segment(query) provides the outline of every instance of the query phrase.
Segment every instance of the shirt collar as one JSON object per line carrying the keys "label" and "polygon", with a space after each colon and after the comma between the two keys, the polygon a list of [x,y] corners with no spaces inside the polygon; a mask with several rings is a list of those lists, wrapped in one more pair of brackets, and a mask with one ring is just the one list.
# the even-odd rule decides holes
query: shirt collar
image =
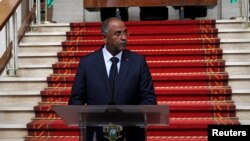
{"label": "shirt collar", "polygon": [[[110,61],[110,57],[111,59],[113,56],[110,54],[106,48],[106,44],[103,49],[102,49],[105,61]],[[119,63],[121,61],[122,53],[122,51],[120,52],[116,55],[114,57],[116,57],[120,60]]]}

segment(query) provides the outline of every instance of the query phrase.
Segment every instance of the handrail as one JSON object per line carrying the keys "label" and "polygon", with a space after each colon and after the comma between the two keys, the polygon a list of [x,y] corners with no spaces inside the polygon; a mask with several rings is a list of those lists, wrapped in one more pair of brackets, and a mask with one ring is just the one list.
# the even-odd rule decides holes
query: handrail
{"label": "handrail", "polygon": [[26,2],[28,1],[18,0],[1,0],[0,3],[0,32],[5,26],[6,34],[5,38],[6,40],[6,49],[0,59],[1,60],[0,65],[0,73],[1,75],[7,65],[7,74],[11,76],[15,76],[17,74],[18,64],[18,44],[21,40],[34,18],[35,12],[35,5],[31,4],[32,0],[29,1],[29,6],[28,6],[30,11],[26,14],[21,26],[18,31],[17,22],[17,9],[21,4],[22,2]]}
{"label": "handrail", "polygon": [[19,44],[21,40],[25,33],[29,28],[29,27],[33,20],[35,16],[35,4],[31,9],[29,13],[26,15],[24,20],[19,30],[18,31],[18,42]]}
{"label": "handrail", "polygon": [[2,74],[6,66],[10,60],[10,59],[12,56],[12,47],[13,49],[12,41],[6,49],[4,53],[0,59],[0,74]]}
{"label": "handrail", "polygon": [[[18,44],[17,33],[17,17],[16,11],[20,4],[21,4],[22,0],[1,0],[0,5],[0,31],[2,30],[5,25],[6,25],[6,49],[2,57],[1,58],[1,68],[0,72],[2,73],[7,63],[9,63],[9,67],[7,71],[8,74],[13,76],[16,75],[17,65],[17,48]],[[10,19],[12,16],[12,24],[13,28],[12,33],[12,40],[10,40]]]}
{"label": "handrail", "polygon": [[8,22],[10,18],[15,12],[18,7],[22,1],[23,0],[1,0],[0,3],[0,32],[6,24]]}

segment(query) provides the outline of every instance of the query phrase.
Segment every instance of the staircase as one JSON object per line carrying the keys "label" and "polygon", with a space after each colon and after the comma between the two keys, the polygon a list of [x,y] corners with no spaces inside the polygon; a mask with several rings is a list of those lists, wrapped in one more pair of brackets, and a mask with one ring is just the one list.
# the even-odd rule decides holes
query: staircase
{"label": "staircase", "polygon": [[[131,35],[128,48],[145,55],[147,59],[153,75],[158,96],[158,104],[168,104],[172,107],[171,129],[152,127],[148,128],[150,141],[183,140],[205,140],[206,124],[215,122],[214,115],[208,114],[208,110],[224,117],[219,123],[225,123],[232,122],[238,125],[238,119],[241,124],[250,124],[250,88],[248,88],[250,83],[250,49],[249,30],[244,28],[243,22],[225,21],[217,21],[216,26],[218,30],[212,26],[206,30],[198,30],[184,29],[177,34],[175,30],[172,34],[167,30],[157,30],[162,29],[161,25],[154,26],[155,31],[145,29],[153,28],[149,26],[142,29],[129,24]],[[24,136],[28,140],[77,140],[78,132],[77,128],[70,129],[71,133],[51,110],[51,104],[66,104],[67,98],[70,93],[70,87],[72,82],[79,57],[87,54],[100,46],[102,42],[98,41],[94,43],[80,43],[82,46],[72,47],[75,43],[68,40],[99,40],[98,27],[98,23],[84,29],[94,30],[94,33],[87,33],[91,36],[85,36],[83,32],[75,32],[85,28],[80,24],[71,24],[75,29],[70,28],[70,24],[55,24],[43,25],[38,27],[34,26],[32,31],[27,33],[23,39],[19,51],[19,68],[17,77],[12,77],[4,76],[0,77],[0,100],[1,104],[0,109],[0,140],[24,140]],[[191,39],[194,44],[206,43],[207,50],[188,49],[186,45],[182,45]],[[210,85],[220,83],[224,88],[213,87],[211,88],[206,87],[205,81],[211,81]],[[199,38],[212,38],[214,43],[210,44],[212,40],[202,40]],[[197,107],[198,104],[205,112],[197,114],[200,110]],[[219,107],[224,110],[215,109],[215,111],[211,110],[211,107]],[[197,61],[205,58],[212,61]],[[179,44],[171,46],[172,42],[179,42]],[[29,135],[28,135],[26,125],[28,122]],[[201,72],[205,70],[208,71],[208,75]],[[211,100],[219,102],[207,102],[208,98]],[[189,81],[178,81],[184,78]],[[168,67],[172,65],[176,65],[179,67]],[[175,88],[180,85],[184,86],[181,88]],[[169,48],[163,51],[162,47]],[[141,48],[146,46],[149,48],[143,49]],[[45,129],[40,131],[38,127]],[[194,34],[202,32],[205,34]],[[77,33],[83,36],[76,36]],[[185,62],[180,60],[190,60]],[[178,133],[173,131],[178,129]],[[152,36],[153,32],[157,35]],[[189,90],[192,85],[192,91]],[[236,107],[236,113],[233,112]],[[174,95],[178,94],[179,98]],[[57,87],[65,87],[60,89]],[[46,136],[50,133],[50,137]],[[226,66],[224,70],[223,65]],[[167,83],[168,88],[165,87]]]}

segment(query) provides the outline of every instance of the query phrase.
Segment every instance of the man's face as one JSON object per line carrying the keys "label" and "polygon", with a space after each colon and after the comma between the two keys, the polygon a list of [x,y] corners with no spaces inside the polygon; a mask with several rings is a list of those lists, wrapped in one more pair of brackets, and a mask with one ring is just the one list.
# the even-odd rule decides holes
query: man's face
{"label": "man's face", "polygon": [[126,49],[127,39],[127,29],[124,23],[124,22],[118,20],[114,20],[110,22],[109,27],[110,30],[109,31],[105,37],[104,40],[107,46],[107,50],[113,55],[115,55],[121,51],[125,49]]}

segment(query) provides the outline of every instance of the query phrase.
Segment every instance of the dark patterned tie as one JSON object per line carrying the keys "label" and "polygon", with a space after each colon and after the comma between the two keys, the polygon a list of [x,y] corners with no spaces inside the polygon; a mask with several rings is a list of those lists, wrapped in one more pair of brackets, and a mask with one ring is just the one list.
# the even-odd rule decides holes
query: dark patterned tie
{"label": "dark patterned tie", "polygon": [[108,104],[113,105],[115,104],[114,97],[114,92],[115,94],[114,89],[115,81],[118,73],[117,62],[118,64],[119,60],[117,57],[113,57],[110,59],[112,62],[112,63],[109,74],[109,80],[112,92],[111,102]]}

